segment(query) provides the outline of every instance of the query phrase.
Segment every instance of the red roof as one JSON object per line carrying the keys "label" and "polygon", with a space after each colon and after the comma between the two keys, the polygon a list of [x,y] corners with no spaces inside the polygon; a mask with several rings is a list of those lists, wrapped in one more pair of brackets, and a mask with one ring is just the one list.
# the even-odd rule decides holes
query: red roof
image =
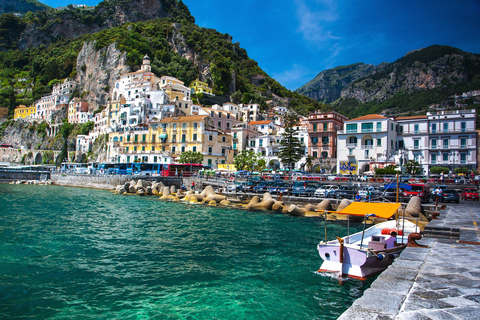
{"label": "red roof", "polygon": [[428,117],[425,115],[418,115],[416,116],[404,116],[396,117],[395,120],[401,120],[418,119],[425,119]]}
{"label": "red roof", "polygon": [[383,119],[387,119],[386,117],[376,114],[369,114],[371,115],[367,115],[363,116],[353,119],[347,121],[347,122],[356,121],[368,120]]}
{"label": "red roof", "polygon": [[267,120],[269,121],[252,121],[248,123],[252,125],[268,124],[272,122],[273,121]]}

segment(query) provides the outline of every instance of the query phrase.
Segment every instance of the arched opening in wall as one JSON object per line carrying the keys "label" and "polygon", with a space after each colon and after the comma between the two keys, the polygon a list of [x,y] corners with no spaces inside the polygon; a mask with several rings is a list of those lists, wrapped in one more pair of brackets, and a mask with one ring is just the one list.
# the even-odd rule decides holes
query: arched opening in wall
{"label": "arched opening in wall", "polygon": [[42,159],[43,161],[41,153],[37,153],[37,155],[35,157],[34,164],[42,164]]}
{"label": "arched opening in wall", "polygon": [[360,174],[364,174],[365,172],[369,172],[370,170],[370,165],[367,163],[363,165],[360,170]]}

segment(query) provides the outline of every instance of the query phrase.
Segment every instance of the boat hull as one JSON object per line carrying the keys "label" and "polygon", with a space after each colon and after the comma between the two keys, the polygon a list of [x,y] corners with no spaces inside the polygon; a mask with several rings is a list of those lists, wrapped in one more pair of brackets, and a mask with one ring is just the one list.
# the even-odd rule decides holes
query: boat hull
{"label": "boat hull", "polygon": [[386,269],[402,251],[405,246],[402,246],[388,250],[377,252],[370,251],[365,249],[359,249],[346,246],[343,249],[343,262],[340,261],[340,248],[338,245],[326,244],[319,244],[318,247],[319,255],[324,261],[318,271],[321,272],[331,272],[341,274],[341,275],[363,280],[380,272]]}

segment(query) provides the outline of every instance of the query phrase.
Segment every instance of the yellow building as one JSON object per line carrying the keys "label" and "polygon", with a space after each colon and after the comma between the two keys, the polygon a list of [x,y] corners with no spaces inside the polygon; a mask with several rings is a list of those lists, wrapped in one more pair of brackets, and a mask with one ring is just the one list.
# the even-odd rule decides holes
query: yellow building
{"label": "yellow building", "polygon": [[14,111],[14,119],[28,119],[33,118],[36,112],[36,108],[35,105],[28,107],[23,105],[19,105]]}
{"label": "yellow building", "polygon": [[197,79],[190,84],[190,89],[192,89],[192,93],[198,94],[199,93],[206,93],[212,95],[213,95],[212,89],[209,86],[208,88],[208,84]]}

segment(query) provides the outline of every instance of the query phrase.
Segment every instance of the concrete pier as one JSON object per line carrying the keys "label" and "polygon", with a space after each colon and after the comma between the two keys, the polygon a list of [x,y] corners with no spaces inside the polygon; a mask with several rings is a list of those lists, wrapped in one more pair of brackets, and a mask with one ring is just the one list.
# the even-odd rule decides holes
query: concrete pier
{"label": "concrete pier", "polygon": [[[357,299],[351,307],[338,318],[344,320],[358,319],[379,320],[394,319],[398,320],[417,319],[480,319],[480,228],[480,207],[478,201],[461,201],[461,203],[448,205],[447,209],[441,212],[440,220],[432,220],[428,225],[433,232],[417,242],[430,246],[426,248],[406,248],[395,262],[376,279],[370,288],[366,290],[361,298]],[[448,231],[452,229],[459,229],[459,233]]]}

